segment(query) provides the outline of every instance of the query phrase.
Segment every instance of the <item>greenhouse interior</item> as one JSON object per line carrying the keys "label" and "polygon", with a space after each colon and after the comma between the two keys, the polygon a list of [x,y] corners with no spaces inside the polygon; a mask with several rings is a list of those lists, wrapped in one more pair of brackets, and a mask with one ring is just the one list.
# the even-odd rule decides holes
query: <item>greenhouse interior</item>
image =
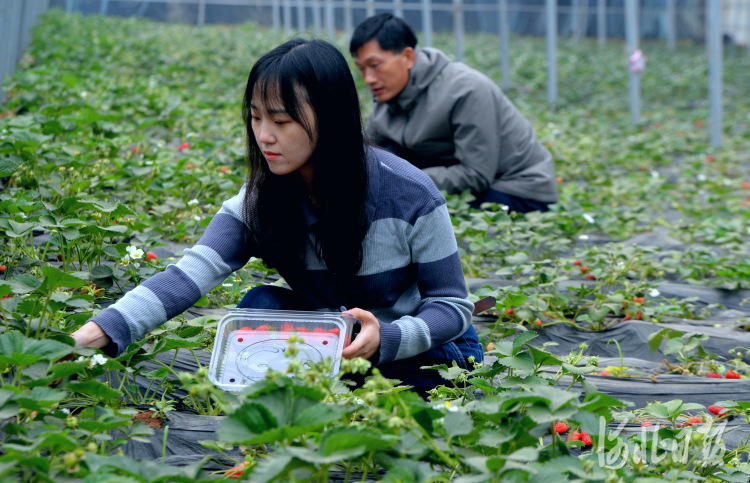
{"label": "greenhouse interior", "polygon": [[0,482],[140,483],[222,481],[472,483],[493,482],[712,483],[750,480],[750,0],[0,0]]}

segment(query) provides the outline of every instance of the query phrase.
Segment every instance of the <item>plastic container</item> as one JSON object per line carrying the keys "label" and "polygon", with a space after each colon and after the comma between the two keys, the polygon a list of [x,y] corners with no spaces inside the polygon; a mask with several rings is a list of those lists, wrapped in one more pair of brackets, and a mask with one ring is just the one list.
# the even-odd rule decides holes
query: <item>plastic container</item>
{"label": "plastic container", "polygon": [[350,344],[356,319],[344,313],[245,309],[234,309],[219,321],[209,368],[209,379],[222,390],[236,392],[253,383],[264,378],[268,370],[285,371],[291,359],[286,354],[290,335],[300,336],[305,342],[296,344],[299,350],[296,359],[304,363],[320,362],[329,357],[333,362],[333,369],[329,376],[334,377],[338,372],[343,349]]}

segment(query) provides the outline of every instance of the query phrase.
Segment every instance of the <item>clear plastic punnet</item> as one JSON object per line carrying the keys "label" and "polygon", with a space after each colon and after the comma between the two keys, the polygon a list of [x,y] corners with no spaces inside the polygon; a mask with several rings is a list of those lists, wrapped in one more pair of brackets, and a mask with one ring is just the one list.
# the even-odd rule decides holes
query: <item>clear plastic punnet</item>
{"label": "clear plastic punnet", "polygon": [[295,358],[305,366],[330,358],[333,362],[332,377],[338,373],[343,349],[351,343],[353,328],[357,319],[347,314],[335,312],[316,312],[246,309],[234,309],[219,322],[212,356],[209,367],[209,379],[224,391],[237,392],[256,381],[263,379],[269,370],[285,371],[291,359],[287,357],[288,339],[293,335],[301,337],[305,342],[296,344],[299,350]]}

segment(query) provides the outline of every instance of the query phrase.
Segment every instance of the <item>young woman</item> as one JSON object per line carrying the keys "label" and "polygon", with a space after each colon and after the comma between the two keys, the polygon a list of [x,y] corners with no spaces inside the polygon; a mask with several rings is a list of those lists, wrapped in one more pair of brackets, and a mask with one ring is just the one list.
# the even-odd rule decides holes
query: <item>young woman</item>
{"label": "young woman", "polygon": [[296,39],[285,43],[263,56],[251,69],[244,97],[243,109],[248,145],[248,180],[237,195],[225,202],[195,247],[185,250],[183,258],[136,288],[73,334],[79,345],[99,347],[116,354],[161,324],[184,311],[255,256],[276,268],[292,290],[271,286],[253,287],[238,306],[244,308],[304,310],[350,308],[349,312],[363,322],[361,332],[343,354],[343,358],[368,357],[386,377],[398,379],[422,392],[444,382],[435,370],[420,370],[421,366],[455,362],[466,369],[470,355],[480,362],[483,354],[471,321],[472,303],[468,301],[459,255],[445,200],[428,177],[403,159],[365,144],[355,83],[343,55],[327,42]]}

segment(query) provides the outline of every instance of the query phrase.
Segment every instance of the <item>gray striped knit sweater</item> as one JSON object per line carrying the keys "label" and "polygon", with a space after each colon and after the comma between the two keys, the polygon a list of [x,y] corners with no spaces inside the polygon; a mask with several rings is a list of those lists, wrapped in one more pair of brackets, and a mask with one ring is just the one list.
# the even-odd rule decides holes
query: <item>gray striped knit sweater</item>
{"label": "gray striped knit sweater", "polygon": [[[335,310],[342,305],[370,310],[381,323],[380,363],[411,357],[448,342],[463,334],[470,324],[473,304],[469,302],[456,242],[444,198],[427,176],[404,160],[382,150],[369,147],[368,231],[364,240],[363,263],[354,280],[343,286],[335,281],[315,252],[313,238],[309,237],[304,270],[281,274],[292,289],[309,301],[311,306]],[[175,264],[147,280],[93,319],[111,339],[120,353],[133,341],[141,338],[171,318],[183,312],[258,253],[255,247],[244,243],[247,227],[242,221],[241,210],[244,194],[244,186],[240,193],[225,202],[196,245],[184,251],[184,256]],[[303,208],[309,227],[316,221],[309,210]]]}

